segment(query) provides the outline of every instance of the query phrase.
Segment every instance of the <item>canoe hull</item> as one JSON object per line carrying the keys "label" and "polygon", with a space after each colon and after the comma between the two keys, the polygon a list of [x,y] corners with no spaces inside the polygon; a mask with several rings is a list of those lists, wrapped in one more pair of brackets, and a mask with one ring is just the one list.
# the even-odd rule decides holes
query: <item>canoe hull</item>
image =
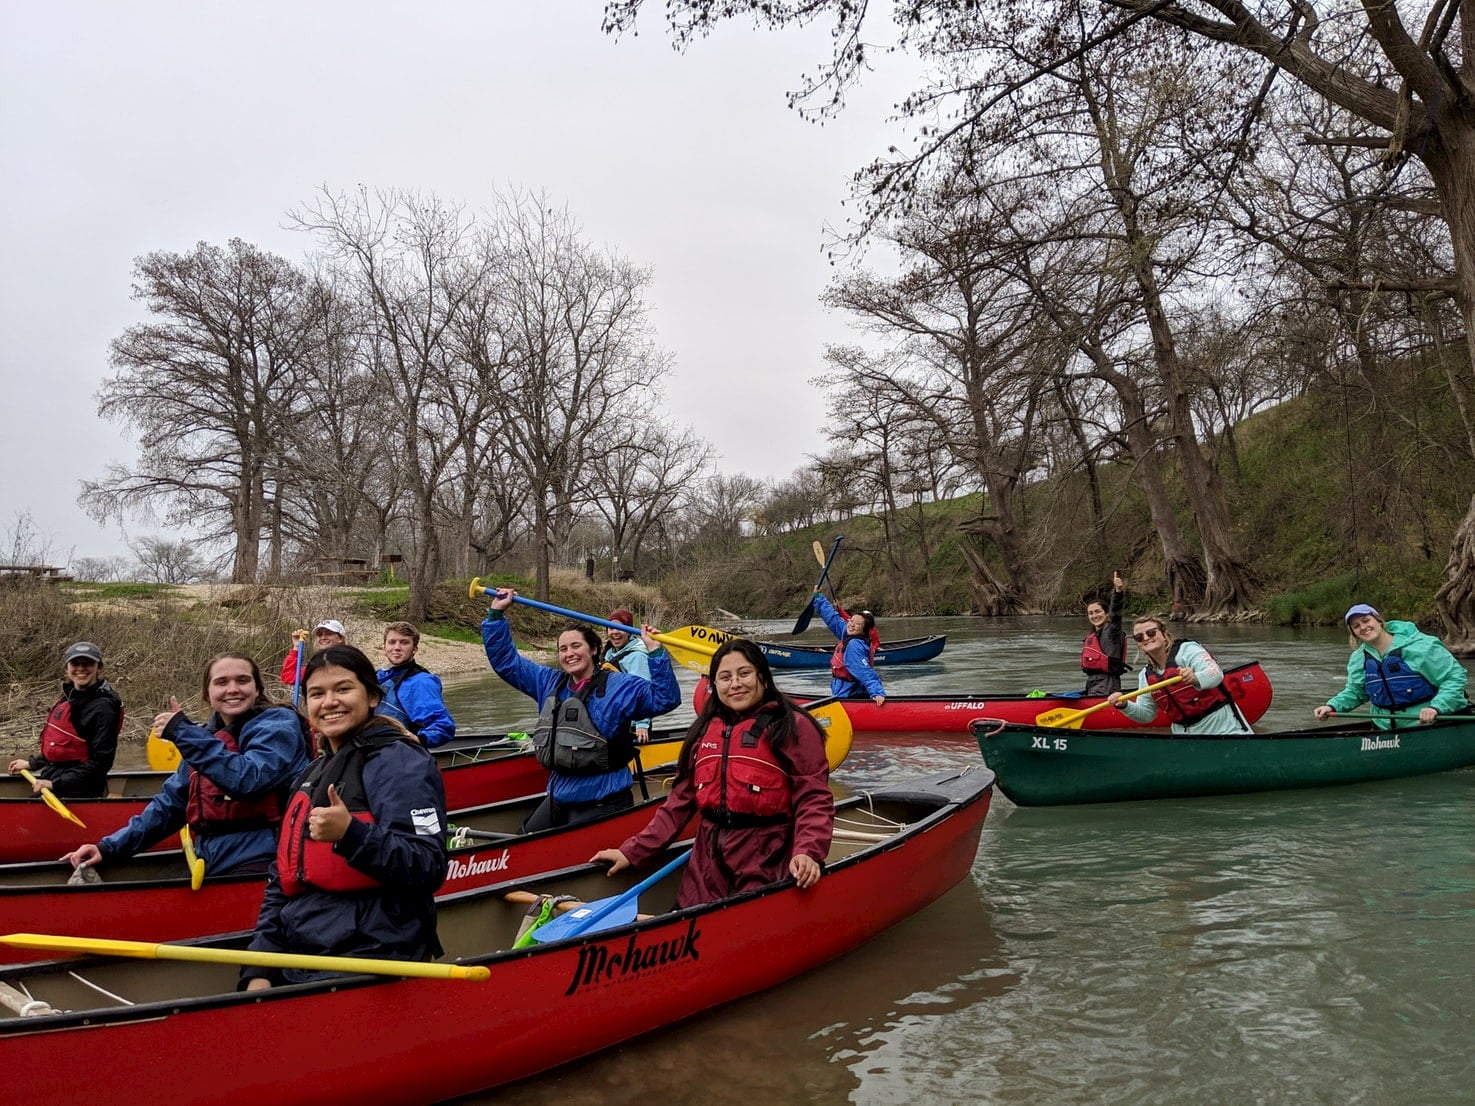
{"label": "canoe hull", "polygon": [[[1030,725],[1041,714],[1058,709],[1079,710],[1102,702],[1101,698],[1029,697],[1022,695],[982,696],[888,696],[880,707],[868,699],[843,700],[845,711],[855,731],[906,732],[928,731],[968,734],[973,720],[988,719]],[[1257,661],[1225,669],[1225,682],[1235,687],[1239,708],[1251,724],[1261,719],[1273,700],[1270,681]],[[1090,716],[1090,726],[1105,729],[1148,729],[1110,706]]]}
{"label": "canoe hull", "polygon": [[[790,643],[755,641],[774,669],[827,669],[834,647],[798,645]],[[881,643],[872,662],[877,667],[923,662],[936,658],[945,649],[946,635],[932,635],[925,637]]]}
{"label": "canoe hull", "polygon": [[[320,1103],[324,1086],[341,1100],[389,1104],[440,1101],[527,1077],[793,978],[844,953],[937,899],[971,870],[991,789],[992,775],[981,769],[960,775],[952,799],[893,840],[837,860],[816,887],[802,893],[787,882],[710,905],[668,914],[587,938],[469,959],[492,967],[489,983],[348,979],[258,994],[171,999],[97,1013],[26,1019],[0,1017],[0,1036],[49,1078],[15,1080],[8,1098],[15,1106],[49,1106],[74,1096],[121,1106],[161,1102],[251,1106]],[[230,1065],[223,1070],[218,1048],[180,1048],[180,1041],[230,1041]],[[325,1049],[321,1035],[302,1030],[311,1025],[350,1026]]]}
{"label": "canoe hull", "polygon": [[1338,785],[1429,774],[1475,765],[1475,718],[1455,719],[1383,732],[1364,726],[1245,735],[1185,736],[1158,732],[1114,733],[1008,725],[999,727],[981,724],[974,728],[985,763],[998,775],[999,790],[1019,806],[1063,805],[1211,795]]}
{"label": "canoe hull", "polygon": [[[20,777],[0,779],[0,864],[55,859],[85,843],[95,842],[125,826],[130,818],[142,811],[170,773],[138,771],[110,774],[110,793],[122,792],[121,797],[91,800],[67,800],[67,804],[86,825],[85,830],[62,818],[35,797],[18,798]],[[483,748],[484,744],[501,740],[500,733],[459,740],[433,751],[442,770],[448,809],[459,810],[538,793],[547,787],[547,773],[530,753],[521,749]],[[662,739],[642,747],[642,761],[647,769],[674,762],[680,746],[677,729],[657,731]],[[154,847],[161,850],[177,847],[177,838],[172,836]]]}

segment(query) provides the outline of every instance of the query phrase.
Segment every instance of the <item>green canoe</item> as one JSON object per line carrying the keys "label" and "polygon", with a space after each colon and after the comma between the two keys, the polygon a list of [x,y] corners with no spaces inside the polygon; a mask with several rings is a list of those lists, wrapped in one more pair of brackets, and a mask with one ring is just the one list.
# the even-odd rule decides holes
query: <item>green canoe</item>
{"label": "green canoe", "polygon": [[1475,717],[1456,716],[1430,723],[1379,730],[1365,723],[1282,732],[1202,736],[1174,735],[1165,731],[1114,731],[1063,729],[980,720],[971,725],[986,764],[998,777],[997,786],[1011,801],[1022,806],[1062,805],[1196,796],[1334,785],[1435,773],[1475,765]]}

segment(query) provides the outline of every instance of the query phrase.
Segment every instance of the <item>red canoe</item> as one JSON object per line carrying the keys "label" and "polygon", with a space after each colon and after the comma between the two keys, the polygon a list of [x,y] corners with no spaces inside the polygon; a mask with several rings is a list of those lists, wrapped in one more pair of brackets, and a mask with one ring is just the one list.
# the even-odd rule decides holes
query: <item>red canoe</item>
{"label": "red canoe", "polygon": [[[108,781],[110,798],[89,800],[67,799],[65,805],[85,823],[85,830],[64,819],[35,797],[29,797],[30,785],[19,777],[0,777],[0,863],[56,859],[84,843],[94,842],[123,827],[134,814],[140,813],[170,773],[147,771],[112,772]],[[446,788],[448,809],[461,809],[540,792],[546,787],[546,773],[529,753],[502,746],[479,757],[467,750],[436,751]],[[177,838],[170,837],[156,847],[177,847]]]}
{"label": "red canoe", "polygon": [[[104,883],[67,886],[71,866],[51,861],[0,866],[0,929],[128,940],[173,941],[254,927],[265,885],[265,876],[230,875],[208,880],[194,892],[180,852],[153,852],[99,868]],[[598,849],[615,845],[646,825],[665,793],[653,780],[652,798],[643,802],[638,785],[632,788],[635,806],[574,826],[523,835],[517,832],[527,814],[543,799],[540,794],[449,814],[454,828],[506,837],[506,841],[474,840],[452,849],[440,896],[585,862]],[[34,954],[0,944],[0,965],[36,959]]]}
{"label": "red canoe", "polygon": [[[66,804],[86,825],[85,830],[64,819],[31,794],[30,784],[18,776],[0,776],[0,864],[55,859],[85,843],[94,842],[123,827],[155,795],[170,773],[144,770],[114,772],[109,775],[109,799],[66,800]],[[522,744],[506,741],[503,735],[485,733],[432,750],[442,769],[448,809],[459,810],[538,793],[546,788],[547,774]],[[642,761],[649,770],[674,761],[684,729],[658,729],[651,744],[642,747]],[[173,835],[154,848],[167,850],[178,846]]]}
{"label": "red canoe", "polygon": [[[867,698],[841,701],[855,731],[934,731],[968,734],[971,721],[984,718],[1032,725],[1040,714],[1059,709],[1078,710],[1103,702],[1100,698],[1030,697],[1024,695],[924,696],[889,695],[880,707]],[[1225,669],[1225,685],[1235,697],[1240,710],[1251,724],[1262,718],[1272,701],[1272,689],[1267,676],[1257,661]],[[1092,715],[1089,724],[1094,729],[1144,728],[1116,709],[1107,708]],[[796,695],[796,701],[807,701]]]}
{"label": "red canoe", "polygon": [[[507,952],[526,909],[503,899],[507,884],[453,896],[440,904],[440,935],[450,957],[491,968],[487,983],[350,976],[264,992],[235,993],[236,968],[226,965],[88,958],[4,969],[0,980],[61,1012],[23,1018],[0,1006],[0,1041],[44,1078],[13,1078],[6,1087],[11,1106],[50,1106],[70,1100],[146,1106],[161,1102],[288,1106],[320,1103],[327,1087],[335,1100],[386,1106],[439,1101],[521,1079],[791,979],[850,950],[929,904],[969,875],[994,781],[981,767],[877,792],[845,815],[849,839],[837,838],[826,874],[813,889],[801,892],[789,881],[703,906],[663,913],[599,933]],[[588,866],[542,876],[532,889],[574,894],[588,901],[613,895],[635,883]],[[643,911],[669,911],[679,873],[639,897]],[[328,1042],[306,1026],[347,1026]],[[181,1042],[229,1042],[228,1058],[217,1048],[181,1047]]]}

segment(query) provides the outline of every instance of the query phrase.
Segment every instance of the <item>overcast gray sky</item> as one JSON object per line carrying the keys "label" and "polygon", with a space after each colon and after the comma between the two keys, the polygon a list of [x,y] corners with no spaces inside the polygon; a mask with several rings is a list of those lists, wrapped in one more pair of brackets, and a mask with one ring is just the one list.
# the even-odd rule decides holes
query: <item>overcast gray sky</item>
{"label": "overcast gray sky", "polygon": [[[665,387],[670,414],[716,445],[723,471],[782,478],[822,447],[823,398],[811,385],[827,342],[847,339],[845,319],[826,313],[817,300],[834,273],[823,255],[824,226],[844,224],[849,175],[902,134],[888,119],[907,82],[898,64],[871,76],[838,120],[816,127],[788,109],[784,94],[830,50],[826,27],[779,33],[728,25],[681,56],[671,49],[654,0],[637,37],[605,38],[599,0],[459,0],[209,3],[192,0],[8,0],[0,12],[0,370],[5,414],[0,443],[0,527],[27,510],[63,557],[122,553],[121,532],[92,523],[75,504],[80,481],[136,454],[134,442],[96,415],[95,395],[107,371],[107,342],[144,316],[129,294],[135,256],[239,237],[295,260],[307,256],[312,240],[284,227],[284,214],[320,187],[407,187],[480,207],[493,188],[524,187],[566,203],[590,239],[653,269],[652,305],[659,343],[675,356],[676,371]],[[135,521],[131,534],[159,528]]]}

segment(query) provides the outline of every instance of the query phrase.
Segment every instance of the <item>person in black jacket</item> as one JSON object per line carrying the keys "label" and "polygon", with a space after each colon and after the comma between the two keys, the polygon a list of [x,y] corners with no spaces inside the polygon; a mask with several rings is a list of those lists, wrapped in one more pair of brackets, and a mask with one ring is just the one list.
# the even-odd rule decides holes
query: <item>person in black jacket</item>
{"label": "person in black jacket", "polygon": [[[337,644],[314,654],[305,667],[303,698],[311,727],[332,750],[299,776],[282,822],[277,851],[250,948],[263,951],[429,961],[440,956],[434,895],[447,875],[445,792],[439,769],[431,754],[399,723],[374,713],[382,694],[372,664],[359,649]],[[319,978],[324,973],[250,967],[240,973],[246,990]]]}
{"label": "person in black jacket", "polygon": [[106,795],[108,774],[112,768],[125,712],[119,695],[102,676],[103,653],[96,644],[83,641],[72,644],[64,653],[65,677],[61,697],[49,711],[40,736],[40,756],[11,760],[9,770],[13,775],[28,769],[37,777],[33,790],[38,794],[47,788],[60,798],[99,798]]}
{"label": "person in black jacket", "polygon": [[1082,671],[1086,676],[1085,697],[1102,697],[1121,690],[1121,676],[1132,669],[1126,662],[1127,645],[1122,621],[1126,582],[1115,570],[1108,608],[1099,601],[1088,602],[1085,614],[1091,628],[1083,641],[1081,660]]}

